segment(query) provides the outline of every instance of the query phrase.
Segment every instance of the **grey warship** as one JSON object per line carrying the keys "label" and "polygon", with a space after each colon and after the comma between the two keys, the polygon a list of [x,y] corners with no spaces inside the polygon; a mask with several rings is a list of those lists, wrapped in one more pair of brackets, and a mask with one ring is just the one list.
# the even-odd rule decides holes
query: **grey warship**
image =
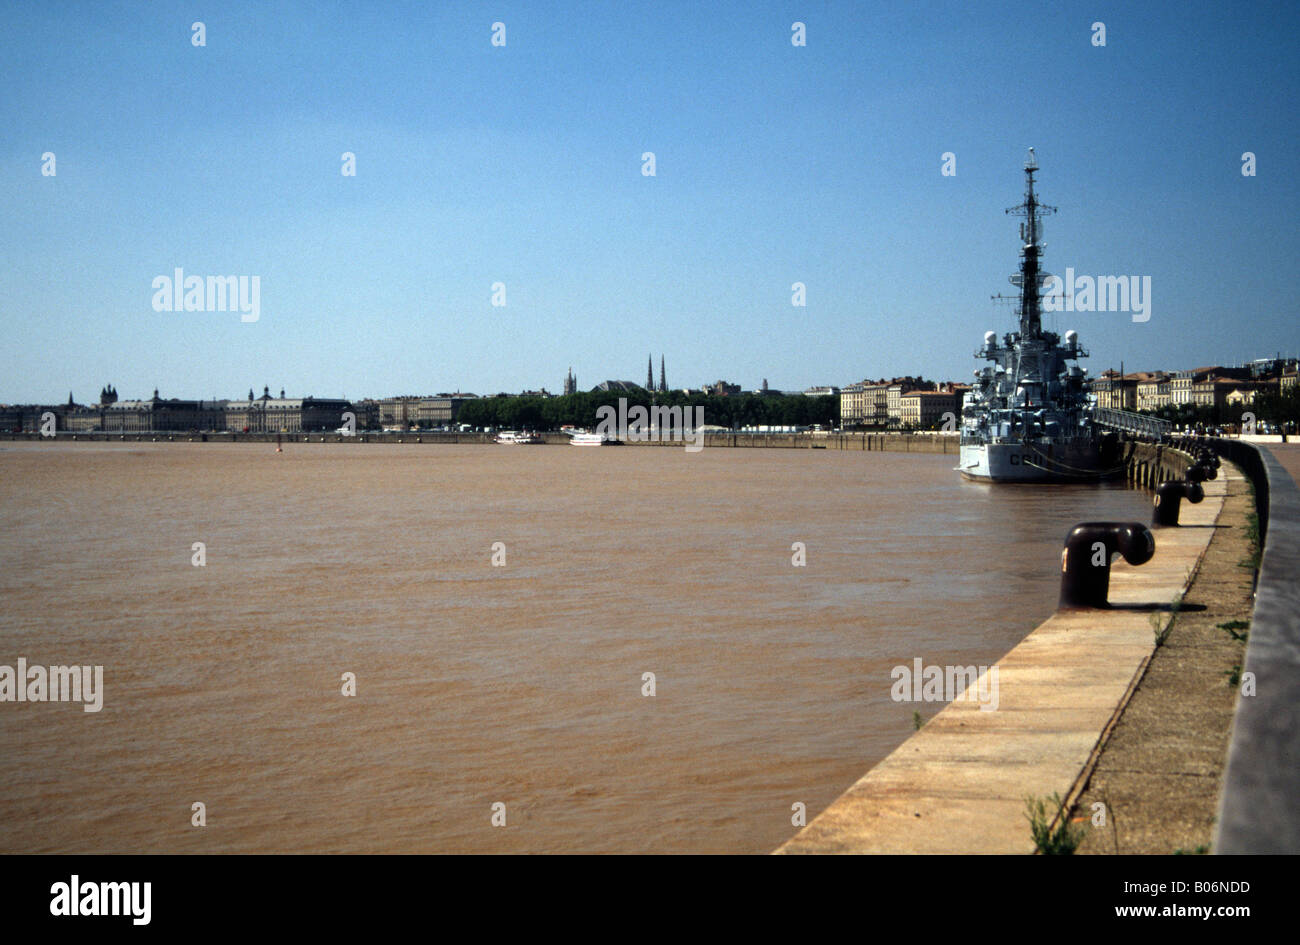
{"label": "grey warship", "polygon": [[1039,267],[1044,251],[1042,217],[1057,210],[1037,201],[1034,176],[1039,167],[1032,147],[1024,164],[1026,190],[1023,202],[1005,212],[1025,218],[1020,227],[1020,270],[1009,279],[1018,289],[1019,332],[1006,333],[1000,341],[994,331],[988,331],[975,357],[992,363],[976,370],[974,384],[963,400],[958,471],[967,479],[991,482],[1027,482],[1094,481],[1120,474],[1119,445],[1114,434],[1102,431],[1095,422],[1087,373],[1077,362],[1088,354],[1072,329],[1062,337],[1041,327],[1043,289],[1051,277]]}

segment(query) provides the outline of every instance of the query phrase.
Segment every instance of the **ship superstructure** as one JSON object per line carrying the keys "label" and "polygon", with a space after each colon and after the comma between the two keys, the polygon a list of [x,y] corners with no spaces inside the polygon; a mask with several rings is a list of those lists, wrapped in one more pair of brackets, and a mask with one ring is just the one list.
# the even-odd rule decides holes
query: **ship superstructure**
{"label": "ship superstructure", "polygon": [[1088,355],[1073,330],[1062,337],[1041,327],[1042,296],[1050,277],[1040,266],[1044,250],[1042,218],[1057,209],[1040,203],[1035,192],[1036,157],[1031,147],[1024,168],[1027,186],[1023,202],[1006,213],[1025,218],[1020,225],[1020,268],[1009,280],[1020,289],[1016,298],[1020,330],[999,337],[989,330],[975,356],[991,363],[975,371],[975,380],[963,403],[959,471],[967,478],[990,481],[1024,482],[1098,479],[1113,472],[1115,438],[1098,430],[1092,416],[1087,373],[1076,361]]}

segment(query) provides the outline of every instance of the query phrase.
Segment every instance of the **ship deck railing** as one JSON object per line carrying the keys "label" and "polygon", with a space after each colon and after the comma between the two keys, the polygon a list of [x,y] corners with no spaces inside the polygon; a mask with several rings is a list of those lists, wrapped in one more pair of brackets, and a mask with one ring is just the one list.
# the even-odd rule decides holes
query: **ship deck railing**
{"label": "ship deck railing", "polygon": [[1067,443],[1075,441],[1084,442],[1090,442],[1095,438],[1089,433],[1061,433],[1049,436],[1044,434],[1026,434],[1016,433],[1008,435],[963,435],[961,439],[961,445],[1020,445],[1047,440],[1060,443]]}

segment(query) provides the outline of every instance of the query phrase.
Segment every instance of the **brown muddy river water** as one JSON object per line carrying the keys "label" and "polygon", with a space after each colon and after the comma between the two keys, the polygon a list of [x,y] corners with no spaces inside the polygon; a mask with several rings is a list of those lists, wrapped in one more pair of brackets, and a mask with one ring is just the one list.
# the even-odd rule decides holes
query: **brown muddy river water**
{"label": "brown muddy river water", "polygon": [[[810,819],[911,733],[914,708],[931,717],[940,705],[891,702],[891,668],[920,657],[928,664],[992,664],[1056,608],[1061,543],[1070,526],[1087,519],[1148,519],[1149,498],[1123,486],[999,486],[962,483],[946,455],[793,450],[309,444],[204,444],[0,443],[0,666],[103,665],[102,711],[67,702],[0,702],[0,852],[488,851],[770,851],[793,834],[791,804],[804,802]],[[793,543],[806,545],[806,567],[792,566]],[[205,804],[206,826],[192,826],[194,802]],[[355,674],[356,696],[344,696],[344,673]],[[504,804],[505,826],[493,826],[493,804]],[[196,541],[205,544],[206,565],[194,566]],[[655,695],[643,696],[644,674],[654,673]]]}

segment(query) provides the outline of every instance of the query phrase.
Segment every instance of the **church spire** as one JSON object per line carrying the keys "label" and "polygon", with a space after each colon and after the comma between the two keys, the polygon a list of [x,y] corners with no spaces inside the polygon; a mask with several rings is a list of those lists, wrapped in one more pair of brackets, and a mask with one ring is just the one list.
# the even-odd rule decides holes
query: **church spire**
{"label": "church spire", "polygon": [[661,361],[659,387],[659,392],[667,392],[664,356],[661,352]]}
{"label": "church spire", "polygon": [[654,391],[653,364],[652,354],[648,355],[647,382],[644,388],[648,391]]}

